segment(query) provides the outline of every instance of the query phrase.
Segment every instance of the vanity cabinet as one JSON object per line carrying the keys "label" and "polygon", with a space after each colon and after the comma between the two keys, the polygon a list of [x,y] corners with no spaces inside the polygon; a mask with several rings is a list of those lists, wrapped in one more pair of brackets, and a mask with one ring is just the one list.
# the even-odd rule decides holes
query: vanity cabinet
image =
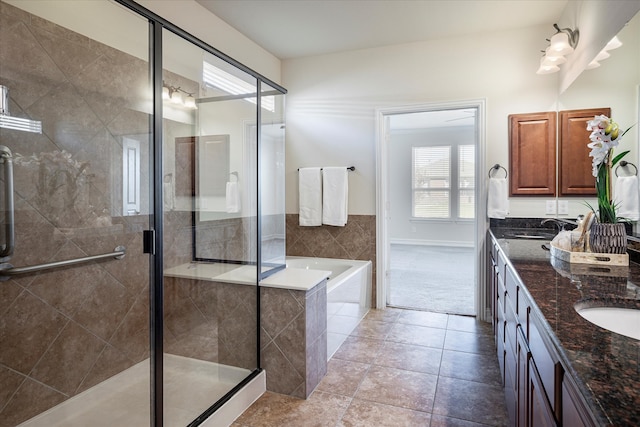
{"label": "vanity cabinet", "polygon": [[539,113],[513,114],[508,116],[509,129],[510,177],[510,196],[556,196],[556,112],[541,112]]}
{"label": "vanity cabinet", "polygon": [[[598,115],[605,115],[611,118],[611,108],[600,108],[596,109],[567,110],[559,112],[559,157],[558,162],[559,196],[596,196],[595,179],[592,173],[592,162],[583,160],[589,158],[590,147],[588,147],[590,131],[587,130],[587,123]],[[576,159],[583,159],[577,162]]]}
{"label": "vanity cabinet", "polygon": [[542,325],[543,320],[537,317],[533,309],[533,304],[521,281],[496,241],[490,236],[487,240],[487,280],[491,287],[491,306],[497,355],[505,393],[505,400],[511,426],[524,427],[553,426],[592,426],[587,408],[572,378],[566,373],[554,348]]}

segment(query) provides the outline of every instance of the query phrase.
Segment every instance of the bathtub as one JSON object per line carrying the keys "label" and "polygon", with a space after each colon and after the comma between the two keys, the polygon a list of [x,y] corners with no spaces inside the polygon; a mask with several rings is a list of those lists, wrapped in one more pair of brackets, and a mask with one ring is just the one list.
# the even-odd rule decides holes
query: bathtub
{"label": "bathtub", "polygon": [[[331,271],[331,273],[328,277],[327,288],[327,293],[329,294],[335,291],[342,292],[342,288],[358,289],[359,293],[366,293],[371,294],[371,262],[354,260],[325,258],[286,256],[286,266],[292,268]],[[362,295],[359,295],[357,302],[359,302]]]}
{"label": "bathtub", "polygon": [[366,314],[371,306],[372,270],[372,263],[368,261],[363,261],[340,259],[301,257],[289,257],[285,258],[287,267],[315,270],[330,271],[327,284],[327,359],[330,359]]}

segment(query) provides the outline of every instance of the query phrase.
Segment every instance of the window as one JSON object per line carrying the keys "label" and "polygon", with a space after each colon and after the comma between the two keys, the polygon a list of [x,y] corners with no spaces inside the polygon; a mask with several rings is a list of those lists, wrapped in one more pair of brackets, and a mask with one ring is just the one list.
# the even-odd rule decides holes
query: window
{"label": "window", "polygon": [[412,190],[413,194],[412,213],[413,218],[453,220],[458,218],[473,219],[475,210],[475,145],[444,145],[416,146],[412,147]]}

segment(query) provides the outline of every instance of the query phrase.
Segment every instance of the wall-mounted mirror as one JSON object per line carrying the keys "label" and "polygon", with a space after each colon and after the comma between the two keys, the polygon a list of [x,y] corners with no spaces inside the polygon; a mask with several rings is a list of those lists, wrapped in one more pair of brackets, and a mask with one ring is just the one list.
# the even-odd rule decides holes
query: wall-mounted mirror
{"label": "wall-mounted mirror", "polygon": [[[639,98],[640,84],[640,14],[638,12],[618,34],[618,38],[623,44],[620,48],[610,51],[610,57],[601,61],[600,67],[584,70],[568,89],[558,96],[558,111],[610,107],[612,117],[624,129],[639,122],[640,102]],[[631,150],[624,159],[637,165],[639,160],[638,141],[638,124],[625,136],[616,152]],[[564,198],[569,201],[569,218],[585,212],[584,197]],[[633,167],[628,171],[633,174]],[[592,162],[589,156],[586,161]],[[621,175],[627,172],[620,170]]]}

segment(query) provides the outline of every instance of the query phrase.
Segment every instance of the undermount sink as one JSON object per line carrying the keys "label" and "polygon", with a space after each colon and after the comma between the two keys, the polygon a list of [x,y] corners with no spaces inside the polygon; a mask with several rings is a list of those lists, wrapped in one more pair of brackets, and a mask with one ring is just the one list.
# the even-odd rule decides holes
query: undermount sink
{"label": "undermount sink", "polygon": [[635,307],[597,306],[589,306],[579,302],[575,307],[578,314],[588,321],[600,327],[615,333],[635,339],[640,341],[640,307]]}

